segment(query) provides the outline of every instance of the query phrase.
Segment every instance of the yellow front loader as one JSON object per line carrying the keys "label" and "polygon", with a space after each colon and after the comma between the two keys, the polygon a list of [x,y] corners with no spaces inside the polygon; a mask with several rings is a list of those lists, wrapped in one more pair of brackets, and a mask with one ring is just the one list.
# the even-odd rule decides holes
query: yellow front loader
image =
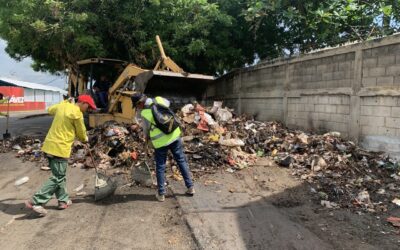
{"label": "yellow front loader", "polygon": [[68,87],[69,97],[76,97],[81,94],[86,93],[96,97],[93,87],[95,80],[98,80],[100,76],[106,74],[109,79],[115,79],[108,91],[108,106],[101,112],[89,114],[89,126],[94,127],[113,120],[122,123],[134,123],[135,109],[132,108],[131,97],[135,92],[146,93],[149,97],[162,96],[168,98],[173,106],[177,107],[192,101],[200,101],[204,99],[207,87],[214,80],[214,76],[187,73],[181,68],[170,58],[166,56],[160,39],[157,35],[156,39],[160,52],[161,56],[153,70],[143,69],[133,64],[121,60],[102,58],[94,58],[78,61],[74,67],[69,68]]}

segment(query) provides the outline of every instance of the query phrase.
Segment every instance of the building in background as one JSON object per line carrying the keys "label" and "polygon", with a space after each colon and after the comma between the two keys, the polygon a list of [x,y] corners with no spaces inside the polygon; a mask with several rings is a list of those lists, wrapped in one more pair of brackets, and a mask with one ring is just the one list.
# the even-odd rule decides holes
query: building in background
{"label": "building in background", "polygon": [[[10,97],[10,101],[9,106],[10,111],[37,111],[46,110],[46,108],[63,100],[63,95],[67,95],[67,92],[59,88],[51,86],[34,83],[27,82],[6,78],[0,77],[0,92],[6,97]],[[0,111],[7,111],[8,105],[7,103],[3,104],[0,104]]]}

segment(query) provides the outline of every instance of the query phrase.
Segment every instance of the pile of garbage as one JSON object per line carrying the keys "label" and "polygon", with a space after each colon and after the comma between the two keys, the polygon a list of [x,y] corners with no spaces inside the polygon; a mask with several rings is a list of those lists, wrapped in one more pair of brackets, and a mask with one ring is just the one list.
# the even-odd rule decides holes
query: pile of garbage
{"label": "pile of garbage", "polygon": [[21,136],[10,140],[3,141],[0,144],[0,153],[4,153],[12,151],[16,151],[16,157],[20,158],[24,161],[43,161],[43,154],[41,151],[42,142],[41,138],[32,137],[26,136]]}
{"label": "pile of garbage", "polygon": [[369,152],[358,147],[351,141],[342,139],[340,133],[332,132],[321,135],[304,133],[303,131],[286,129],[282,124],[274,122],[263,123],[249,120],[235,125],[236,129],[244,132],[241,137],[245,142],[244,151],[255,153],[259,156],[267,156],[274,160],[279,166],[288,168],[292,171],[292,175],[311,184],[311,191],[319,197],[322,206],[329,208],[345,207],[350,208],[360,208],[366,211],[373,212],[387,211],[389,206],[395,207],[400,205],[398,197],[400,174],[400,164],[385,153],[379,152]]}
{"label": "pile of garbage", "polygon": [[93,156],[97,168],[103,170],[118,169],[117,173],[128,173],[128,169],[147,159],[146,156],[146,152],[144,151],[145,145],[142,134],[137,130],[138,126],[126,125],[119,124],[115,122],[108,122],[103,125],[88,131],[89,143],[89,147],[81,142],[76,141],[73,146],[71,157],[69,162],[72,167],[87,168],[94,168],[93,162],[91,158]]}
{"label": "pile of garbage", "polygon": [[[278,122],[264,122],[256,121],[250,117],[235,115],[233,110],[222,107],[222,102],[215,102],[213,106],[204,108],[197,103],[184,105],[177,113],[181,126],[186,155],[192,172],[195,177],[220,171],[224,171],[232,173],[253,165],[261,157],[271,157],[279,166],[289,168],[293,176],[311,184],[311,190],[319,199],[322,206],[329,208],[347,207],[361,209],[372,212],[386,211],[392,206],[400,206],[400,197],[396,196],[400,190],[400,164],[383,153],[368,152],[356,146],[353,142],[342,139],[339,132],[332,132],[322,135],[312,134],[297,130],[288,129]],[[154,169],[151,149],[145,142],[140,126],[133,124],[125,125],[109,122],[88,132],[90,144],[89,148],[79,142],[75,142],[69,164],[74,167],[87,168],[94,168],[90,155],[94,156],[97,167],[115,173],[126,174],[146,161]],[[42,161],[43,156],[40,152],[41,140],[21,137],[13,141],[3,142],[0,152],[12,150],[17,151],[17,156],[25,160]],[[180,179],[179,173],[170,154],[167,165],[172,167],[172,177]]]}

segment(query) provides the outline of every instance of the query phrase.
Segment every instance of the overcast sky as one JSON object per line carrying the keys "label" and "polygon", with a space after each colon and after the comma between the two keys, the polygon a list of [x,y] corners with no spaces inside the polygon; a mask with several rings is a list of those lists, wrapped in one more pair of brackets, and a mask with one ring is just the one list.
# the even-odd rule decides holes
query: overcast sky
{"label": "overcast sky", "polygon": [[7,44],[5,40],[0,39],[0,77],[4,77],[30,82],[54,86],[65,89],[65,78],[58,76],[40,72],[36,72],[31,68],[32,60],[29,58],[24,59],[23,61],[19,62],[9,57],[5,50]]}

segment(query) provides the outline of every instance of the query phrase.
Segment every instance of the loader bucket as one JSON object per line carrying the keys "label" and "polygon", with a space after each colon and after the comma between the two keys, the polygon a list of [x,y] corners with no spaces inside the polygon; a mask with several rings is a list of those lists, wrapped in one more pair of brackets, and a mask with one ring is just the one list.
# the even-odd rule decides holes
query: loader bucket
{"label": "loader bucket", "polygon": [[160,71],[150,70],[152,71],[147,71],[140,74],[135,78],[136,85],[136,91],[144,93],[150,97],[161,96],[171,100],[171,108],[175,109],[194,101],[202,101],[205,97],[207,88],[215,78],[212,76],[196,74],[178,73],[167,71]]}

